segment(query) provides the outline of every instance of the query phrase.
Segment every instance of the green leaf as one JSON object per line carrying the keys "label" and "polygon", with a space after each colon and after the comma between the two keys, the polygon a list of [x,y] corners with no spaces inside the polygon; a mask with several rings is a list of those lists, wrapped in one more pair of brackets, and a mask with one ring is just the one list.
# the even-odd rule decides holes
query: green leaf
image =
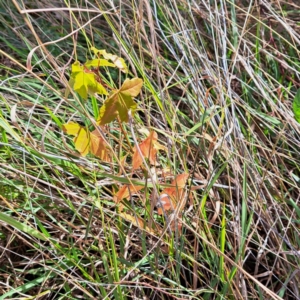
{"label": "green leaf", "polygon": [[[27,282],[26,283],[14,288],[10,288],[8,292],[4,294],[0,297],[0,300],[12,299],[16,299],[15,294],[23,294],[23,295],[28,291],[32,290],[35,287],[41,287],[41,285],[51,278],[55,277],[55,273],[52,271],[47,271],[44,275],[35,279],[33,279]],[[50,293],[49,289],[42,293],[44,295]],[[37,297],[33,296],[35,298],[29,297],[31,298],[21,298],[23,299],[36,299],[41,297]],[[38,295],[41,296],[41,294]],[[20,298],[16,298],[19,299],[21,299]]]}
{"label": "green leaf", "polygon": [[0,212],[0,220],[8,224],[22,232],[24,232],[41,240],[45,241],[47,240],[45,236],[41,233],[35,229],[23,223],[21,223],[10,216]]}
{"label": "green leaf", "polygon": [[61,128],[62,126],[62,124],[60,120],[51,110],[51,109],[46,106],[44,106],[44,108],[48,113],[50,115],[52,119],[56,124],[57,125]]}
{"label": "green leaf", "polygon": [[72,66],[72,72],[71,77],[69,83],[72,88],[84,99],[87,99],[89,94],[93,95],[95,93],[108,95],[106,94],[108,94],[105,88],[98,82],[97,81],[95,77],[95,74],[82,66],[80,64],[77,60]]}
{"label": "green leaf", "polygon": [[300,123],[300,90],[299,88],[295,96],[294,100],[292,104],[292,108],[294,113],[294,116],[297,122]]}
{"label": "green leaf", "polygon": [[8,123],[0,114],[0,127],[2,127],[6,133],[10,134],[15,140],[23,144],[22,138],[19,135],[14,129],[11,125],[12,124]]}
{"label": "green leaf", "polygon": [[275,126],[282,125],[282,123],[276,118],[268,115],[262,112],[256,111],[256,115],[260,116],[262,119],[269,123],[270,123]]}

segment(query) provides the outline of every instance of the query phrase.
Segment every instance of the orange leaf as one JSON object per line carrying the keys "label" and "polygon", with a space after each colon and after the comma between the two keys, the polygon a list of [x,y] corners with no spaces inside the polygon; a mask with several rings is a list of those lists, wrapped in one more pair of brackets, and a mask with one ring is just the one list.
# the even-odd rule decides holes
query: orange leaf
{"label": "orange leaf", "polygon": [[90,152],[101,159],[102,160],[107,162],[111,160],[110,159],[109,153],[107,150],[106,145],[104,140],[98,131],[98,130],[95,129],[94,131],[90,132]]}
{"label": "orange leaf", "polygon": [[123,199],[129,199],[130,195],[135,194],[140,190],[144,188],[143,186],[136,186],[132,185],[128,186],[129,185],[123,185],[117,193],[114,198],[115,202],[118,203]]}
{"label": "orange leaf", "polygon": [[139,153],[136,149],[135,146],[133,150],[135,151],[133,155],[132,162],[132,166],[133,164],[132,168],[133,170],[137,169],[141,166],[143,161],[142,162],[142,158]]}
{"label": "orange leaf", "polygon": [[158,208],[158,214],[161,215],[163,214],[163,210],[167,211],[176,208],[178,203],[180,202],[183,195],[185,185],[189,176],[189,174],[185,173],[178,175],[173,181],[171,185],[175,186],[166,188],[161,192],[161,196],[160,201],[163,208],[161,207]]}
{"label": "orange leaf", "polygon": [[177,231],[180,235],[182,232],[182,222],[179,220],[172,220],[170,224],[170,227],[171,231]]}
{"label": "orange leaf", "polygon": [[[156,155],[158,150],[165,150],[165,147],[158,143],[158,137],[156,132],[152,131],[146,139],[139,144],[139,147],[144,158],[148,158],[151,164],[155,165],[156,161]],[[142,160],[141,156],[137,150],[135,146],[134,148],[133,163],[133,170],[137,169],[141,166],[143,161]]]}
{"label": "orange leaf", "polygon": [[185,187],[187,180],[189,176],[189,174],[185,173],[178,175],[172,183],[173,186],[174,184],[177,188],[181,188],[181,189]]}
{"label": "orange leaf", "polygon": [[162,206],[163,207],[158,207],[157,210],[158,214],[161,215],[163,214],[163,211],[167,211],[173,209],[175,209],[175,204],[172,200],[172,199],[168,194],[162,193],[161,197],[160,198],[160,203]]}

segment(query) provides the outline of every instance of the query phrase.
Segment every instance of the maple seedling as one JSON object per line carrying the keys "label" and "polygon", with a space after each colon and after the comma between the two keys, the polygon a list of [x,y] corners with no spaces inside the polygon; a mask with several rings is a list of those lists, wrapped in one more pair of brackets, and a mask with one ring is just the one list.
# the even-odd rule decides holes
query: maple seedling
{"label": "maple seedling", "polygon": [[[99,112],[96,120],[93,124],[97,127],[92,132],[88,128],[74,122],[68,122],[61,127],[65,133],[74,137],[73,140],[76,149],[83,157],[90,153],[104,161],[110,162],[112,157],[110,148],[109,150],[105,138],[101,133],[101,126],[105,125],[117,119],[122,133],[126,136],[126,140],[129,142],[127,135],[122,128],[122,122],[128,122],[131,117],[135,112],[137,108],[137,104],[134,99],[140,92],[143,84],[143,80],[139,78],[126,79],[118,90],[102,82],[100,68],[102,67],[117,68],[124,73],[128,73],[128,69],[123,59],[115,55],[108,53],[104,50],[99,50],[93,47],[92,51],[95,57],[82,64],[78,61],[73,63],[69,83],[71,88],[84,100],[88,100],[89,96],[100,95],[107,98],[99,109]],[[166,151],[166,148],[158,142],[158,134],[153,130],[142,142],[138,144],[135,138],[135,145],[133,149],[132,164],[132,171],[139,169],[143,163],[148,163],[144,160],[147,158],[150,164],[156,166],[157,153],[160,150]],[[172,183],[172,187],[168,187],[163,190],[160,195],[160,203],[161,207],[158,207],[158,214],[162,215],[164,211],[168,211],[176,209],[181,209],[183,201],[182,201],[185,184],[189,175],[184,173],[177,176]],[[119,205],[120,211],[123,209],[122,199],[128,199],[133,194],[139,194],[144,187],[139,185],[123,185],[114,196],[115,203]],[[123,217],[127,220],[135,220],[130,215],[123,213]],[[138,220],[137,226],[144,227],[145,224],[143,220]],[[153,182],[153,187],[155,190],[155,182]],[[148,228],[149,232],[153,229]]]}
{"label": "maple seedling", "polygon": [[[140,92],[143,84],[143,80],[139,78],[126,79],[120,89],[114,89],[104,84],[101,79],[100,74],[100,67],[110,67],[117,68],[124,73],[128,73],[128,69],[125,63],[124,59],[112,54],[108,53],[104,50],[98,50],[93,47],[92,50],[97,58],[87,61],[83,64],[77,61],[72,66],[69,84],[72,89],[79,94],[82,99],[87,100],[89,96],[97,95],[108,96],[103,105],[99,110],[99,114],[97,120],[97,125],[101,126],[109,123],[117,118],[122,122],[128,122],[128,110],[135,112],[137,105],[133,98],[137,96]],[[74,136],[75,149],[83,156],[91,153],[105,161],[109,161],[110,157],[107,150],[105,142],[97,130],[90,132],[87,128],[83,127],[73,121],[63,125],[63,131],[68,134]],[[112,91],[108,92],[106,88],[108,88]]]}

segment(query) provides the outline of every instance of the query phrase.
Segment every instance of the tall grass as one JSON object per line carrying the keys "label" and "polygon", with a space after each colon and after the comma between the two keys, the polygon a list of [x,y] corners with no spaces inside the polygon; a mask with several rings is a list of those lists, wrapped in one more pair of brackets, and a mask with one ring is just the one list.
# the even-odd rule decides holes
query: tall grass
{"label": "tall grass", "polygon": [[[300,83],[300,53],[299,6],[297,1],[259,1],[195,1],[160,0],[154,1],[74,1],[4,1],[0,3],[0,106],[0,201],[1,222],[0,239],[0,299],[294,299],[299,299],[300,235],[300,174],[299,170],[300,130],[291,110],[291,103]],[[74,94],[65,97],[71,65],[76,59],[83,62],[90,57],[92,45],[125,58],[130,70],[130,77],[137,76],[144,80],[143,90],[137,100],[139,107],[132,124],[125,124],[120,132],[119,124],[113,123],[106,128],[106,138],[111,148],[113,160],[110,164],[91,156],[83,158],[74,149],[72,141],[62,134],[61,125],[69,121],[88,123],[95,115],[95,104],[104,102],[100,96],[85,104]],[[135,180],[148,183],[141,194],[123,202],[126,218],[113,198],[121,185],[130,183],[131,178],[128,140],[134,146],[134,139],[142,140],[144,128],[159,133],[159,141],[169,150],[159,155],[159,165],[151,169],[155,174],[137,173]],[[171,230],[167,215],[159,216],[153,208],[151,177],[155,177],[160,191],[160,183],[184,172],[191,174],[181,209],[172,214],[183,229]],[[118,86],[124,78],[116,72],[102,78]],[[136,220],[145,220],[144,227]]]}

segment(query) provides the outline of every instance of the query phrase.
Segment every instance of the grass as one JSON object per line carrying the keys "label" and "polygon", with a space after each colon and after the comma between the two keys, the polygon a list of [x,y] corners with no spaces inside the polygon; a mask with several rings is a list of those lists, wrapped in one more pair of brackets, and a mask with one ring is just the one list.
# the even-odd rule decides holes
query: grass
{"label": "grass", "polygon": [[[299,162],[300,128],[293,116],[291,104],[300,84],[300,53],[299,6],[296,1],[263,2],[258,6],[255,1],[177,1],[173,0],[143,1],[104,1],[84,2],[74,1],[14,1],[0,4],[0,132],[0,299],[299,299],[300,231],[299,187],[300,181]],[[65,95],[72,63],[77,59],[82,63],[90,58],[92,46],[123,57],[130,68],[129,77],[141,77],[144,81],[142,92],[136,99],[139,109],[130,124],[112,123],[105,128],[105,138],[110,148],[111,162],[105,162],[91,155],[81,158],[70,138],[62,132],[62,124],[72,121],[87,125],[91,123],[104,99],[97,95],[85,103],[75,94]],[[157,166],[146,166],[132,175],[130,149],[145,138],[144,129],[157,131],[160,141],[168,150],[159,152]],[[179,209],[158,216],[154,190],[160,193],[177,175],[189,172],[189,177]],[[117,191],[132,180],[145,188],[122,202],[123,211],[115,199]],[[102,78],[118,87],[125,77],[117,72],[111,72],[110,77],[103,73]]]}

